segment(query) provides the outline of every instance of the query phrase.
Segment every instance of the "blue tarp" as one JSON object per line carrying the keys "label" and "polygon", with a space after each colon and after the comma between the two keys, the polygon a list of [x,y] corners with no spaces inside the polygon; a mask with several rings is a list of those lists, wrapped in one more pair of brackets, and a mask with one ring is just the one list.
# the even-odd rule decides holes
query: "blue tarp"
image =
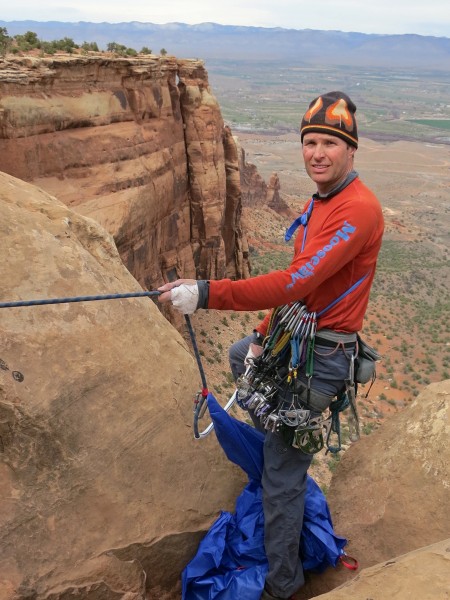
{"label": "blue tarp", "polygon": [[[264,549],[264,523],[261,481],[263,465],[263,434],[246,424],[233,418],[224,411],[213,396],[209,393],[208,406],[217,438],[229,460],[240,466],[248,474],[249,482],[237,500],[234,515],[223,511],[200,544],[196,555],[182,572],[182,600],[260,600],[268,564]],[[338,536],[334,533],[331,517],[325,497],[313,479],[308,476],[303,527],[301,533],[300,552],[305,570],[323,571],[329,566],[336,566],[347,542],[345,538]]]}

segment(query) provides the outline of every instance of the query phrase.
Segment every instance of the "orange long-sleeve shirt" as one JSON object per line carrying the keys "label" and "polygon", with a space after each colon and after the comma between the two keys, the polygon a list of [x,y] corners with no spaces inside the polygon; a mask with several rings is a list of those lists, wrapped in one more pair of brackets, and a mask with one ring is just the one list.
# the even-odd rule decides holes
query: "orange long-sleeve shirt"
{"label": "orange long-sleeve shirt", "polygon": [[[294,257],[288,268],[244,280],[233,281],[229,279],[210,281],[208,307],[214,309],[254,310],[274,308],[296,300],[302,300],[310,311],[320,312],[364,276],[369,274],[359,286],[319,318],[318,329],[329,328],[337,331],[350,332],[360,331],[368,302],[384,228],[384,222],[380,204],[376,197],[357,177],[339,193],[329,199],[314,199],[314,205],[307,229],[306,243],[302,252],[303,226],[299,229],[294,246]],[[267,318],[256,328],[265,335],[267,323]]]}

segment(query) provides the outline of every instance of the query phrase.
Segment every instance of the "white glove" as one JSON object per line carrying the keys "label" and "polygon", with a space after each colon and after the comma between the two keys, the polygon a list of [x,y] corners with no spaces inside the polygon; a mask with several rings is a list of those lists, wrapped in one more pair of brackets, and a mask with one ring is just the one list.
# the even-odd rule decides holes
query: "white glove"
{"label": "white glove", "polygon": [[199,292],[197,283],[191,285],[183,284],[179,286],[172,288],[171,293],[172,306],[182,313],[189,315],[195,312],[197,308],[199,296]]}
{"label": "white glove", "polygon": [[253,364],[254,360],[260,356],[263,352],[264,348],[262,346],[252,343],[250,343],[248,351],[246,356],[244,360],[244,364],[247,366]]}

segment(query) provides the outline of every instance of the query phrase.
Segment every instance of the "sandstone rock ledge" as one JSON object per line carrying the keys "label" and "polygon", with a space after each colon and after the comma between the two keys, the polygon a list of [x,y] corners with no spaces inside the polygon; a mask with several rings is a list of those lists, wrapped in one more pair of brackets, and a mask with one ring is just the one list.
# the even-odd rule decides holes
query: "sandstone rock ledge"
{"label": "sandstone rock ledge", "polygon": [[445,600],[450,597],[450,539],[448,539],[363,570],[355,579],[328,593],[315,597],[316,600],[364,600],[368,599],[379,600]]}
{"label": "sandstone rock ledge", "polygon": [[[243,487],[243,475],[224,458],[213,436],[199,442],[192,438],[192,398],[201,383],[195,364],[183,340],[149,298],[2,309],[0,325],[0,600],[59,599],[75,596],[87,599],[109,599],[180,598],[179,579],[181,570],[194,553],[199,540],[222,509],[232,510],[236,496]],[[111,236],[93,220],[80,216],[40,189],[5,174],[0,174],[0,234],[3,252],[0,300],[5,301],[128,292],[142,289],[122,264]]]}

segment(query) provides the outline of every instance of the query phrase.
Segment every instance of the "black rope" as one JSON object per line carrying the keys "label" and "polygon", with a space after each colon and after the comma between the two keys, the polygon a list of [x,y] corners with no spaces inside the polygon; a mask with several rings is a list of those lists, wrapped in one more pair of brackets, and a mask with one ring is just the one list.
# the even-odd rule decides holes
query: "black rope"
{"label": "black rope", "polygon": [[201,392],[197,397],[194,408],[194,421],[193,425],[194,431],[194,436],[196,439],[200,438],[198,426],[198,421],[203,415],[207,405],[205,404],[208,393],[206,377],[198,348],[194,331],[190,319],[189,315],[184,315],[194,352],[197,364],[200,374],[203,388]]}
{"label": "black rope", "polygon": [[0,303],[0,308],[25,307],[29,306],[46,305],[80,302],[128,298],[137,297],[146,297],[157,296],[162,293],[158,291],[145,291],[143,292],[135,292],[116,294],[86,296],[59,298],[35,300],[4,302]]}
{"label": "black rope", "polygon": [[195,356],[199,369],[203,387],[207,392],[207,386],[206,377],[201,360],[200,355],[196,341],[196,339],[190,319],[189,315],[186,314],[185,317],[186,322],[191,340],[194,351]]}

